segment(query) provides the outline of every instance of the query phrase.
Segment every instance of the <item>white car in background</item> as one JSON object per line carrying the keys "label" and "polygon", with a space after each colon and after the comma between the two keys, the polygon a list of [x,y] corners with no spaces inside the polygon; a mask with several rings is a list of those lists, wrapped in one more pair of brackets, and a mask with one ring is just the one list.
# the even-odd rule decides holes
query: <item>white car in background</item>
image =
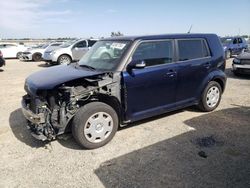
{"label": "white car in background", "polygon": [[22,60],[27,61],[31,60],[36,61],[41,61],[42,59],[42,57],[45,51],[47,50],[51,51],[56,49],[59,48],[60,45],[62,45],[62,42],[51,42],[53,43],[49,43],[32,48],[25,51],[21,54],[19,59]]}
{"label": "white car in background", "polygon": [[22,45],[17,44],[13,44],[9,43],[11,44],[3,43],[5,44],[0,44],[0,50],[2,51],[4,59],[5,58],[19,58],[22,52],[28,49],[29,47]]}
{"label": "white car in background", "polygon": [[76,61],[80,60],[83,55],[99,40],[97,39],[82,39],[78,40],[75,40],[67,42],[64,44],[60,46],[61,47],[55,50],[46,50],[43,56],[43,59],[47,62],[53,64],[68,64],[74,61]]}

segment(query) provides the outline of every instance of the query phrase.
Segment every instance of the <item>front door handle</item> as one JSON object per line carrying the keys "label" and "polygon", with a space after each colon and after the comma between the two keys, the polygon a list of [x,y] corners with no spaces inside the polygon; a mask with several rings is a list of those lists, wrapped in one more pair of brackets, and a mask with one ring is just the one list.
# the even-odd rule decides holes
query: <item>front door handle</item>
{"label": "front door handle", "polygon": [[167,77],[174,77],[176,75],[176,71],[173,69],[172,69],[168,70],[168,72],[164,75]]}

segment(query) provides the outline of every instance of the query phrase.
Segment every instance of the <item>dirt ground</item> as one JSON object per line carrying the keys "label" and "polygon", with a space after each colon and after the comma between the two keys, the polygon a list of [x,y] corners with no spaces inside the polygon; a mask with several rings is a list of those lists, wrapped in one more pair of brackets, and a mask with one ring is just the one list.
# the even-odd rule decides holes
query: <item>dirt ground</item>
{"label": "dirt ground", "polygon": [[7,66],[0,69],[0,85],[1,89],[0,96],[0,187],[144,187],[250,187],[250,77],[234,77],[230,70],[232,60],[228,60],[226,72],[228,76],[227,86],[220,105],[213,113],[202,113],[193,108],[188,108],[138,122],[120,130],[109,144],[101,148],[93,150],[82,150],[75,142],[70,133],[57,140],[49,143],[40,142],[34,139],[26,128],[26,123],[20,108],[21,97],[25,94],[23,87],[25,78],[33,72],[47,68],[43,62],[21,62],[17,60],[7,60]]}

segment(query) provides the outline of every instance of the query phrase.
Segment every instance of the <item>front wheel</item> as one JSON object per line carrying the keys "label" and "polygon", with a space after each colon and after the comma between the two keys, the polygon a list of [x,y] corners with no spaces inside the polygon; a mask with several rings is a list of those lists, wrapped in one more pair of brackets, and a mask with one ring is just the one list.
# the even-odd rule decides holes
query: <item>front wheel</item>
{"label": "front wheel", "polygon": [[66,65],[71,63],[71,61],[72,61],[70,56],[68,55],[61,55],[58,59],[57,63],[60,64],[66,64]]}
{"label": "front wheel", "polygon": [[81,108],[79,110],[75,116],[72,123],[72,133],[76,141],[83,147],[89,149],[94,149],[105,145],[112,139],[116,132],[118,128],[118,117],[116,112],[113,108],[106,104],[101,102],[92,102],[85,105]]}
{"label": "front wheel", "polygon": [[200,110],[204,111],[205,112],[209,112],[214,110],[215,109],[216,109],[220,102],[221,98],[222,91],[221,87],[219,83],[214,81],[210,81],[207,86],[204,90],[202,94],[201,100],[198,106]]}

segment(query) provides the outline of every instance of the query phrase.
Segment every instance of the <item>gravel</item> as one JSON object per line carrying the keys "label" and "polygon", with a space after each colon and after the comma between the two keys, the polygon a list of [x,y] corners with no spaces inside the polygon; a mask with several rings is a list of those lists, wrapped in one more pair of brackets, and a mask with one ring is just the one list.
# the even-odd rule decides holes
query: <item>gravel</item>
{"label": "gravel", "polygon": [[[70,133],[53,142],[41,142],[33,138],[26,128],[26,123],[20,108],[21,97],[25,94],[23,87],[25,78],[31,73],[48,68],[41,62],[21,62],[17,60],[6,60],[6,66],[0,72],[0,83],[1,87],[0,100],[0,187],[250,187],[250,77],[234,77],[230,70],[232,60],[228,60],[226,72],[228,76],[227,86],[220,105],[213,113],[201,113],[193,107],[169,113],[135,123],[118,131],[113,140],[107,145],[101,148],[93,150],[82,150],[75,142]],[[208,138],[214,138],[208,142],[210,147],[202,147],[197,140],[203,141]],[[205,158],[199,156],[200,151],[205,153]],[[214,144],[218,142],[224,144]]]}

